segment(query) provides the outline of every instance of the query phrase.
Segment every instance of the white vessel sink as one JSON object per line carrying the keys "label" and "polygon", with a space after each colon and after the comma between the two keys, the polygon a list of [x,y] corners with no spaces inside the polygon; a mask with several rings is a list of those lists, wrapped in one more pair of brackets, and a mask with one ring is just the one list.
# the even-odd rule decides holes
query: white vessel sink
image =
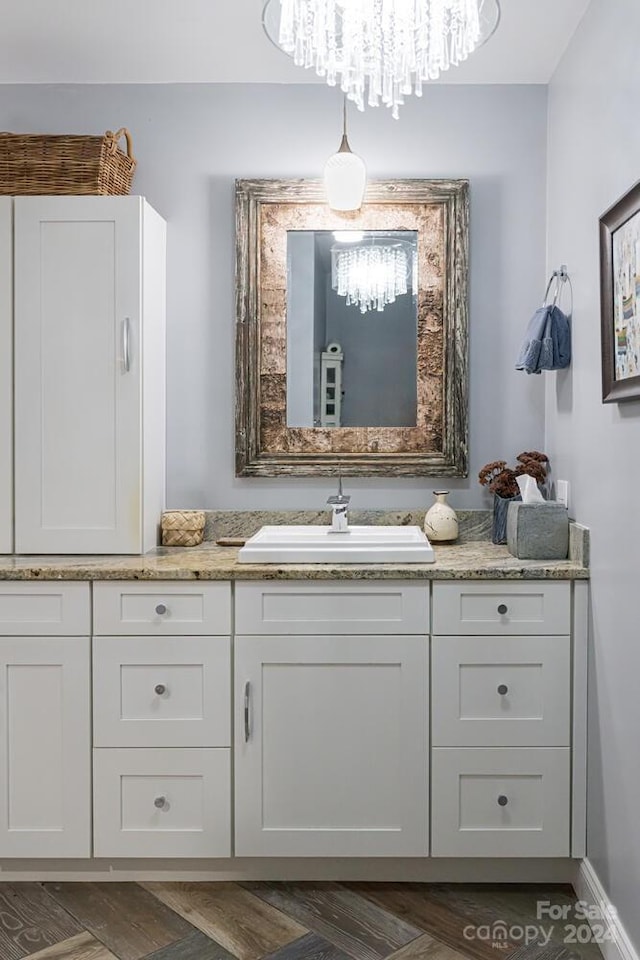
{"label": "white vessel sink", "polygon": [[423,531],[418,526],[352,526],[346,533],[333,533],[328,526],[283,526],[265,526],[240,549],[238,558],[241,563],[428,563],[435,562],[435,553]]}

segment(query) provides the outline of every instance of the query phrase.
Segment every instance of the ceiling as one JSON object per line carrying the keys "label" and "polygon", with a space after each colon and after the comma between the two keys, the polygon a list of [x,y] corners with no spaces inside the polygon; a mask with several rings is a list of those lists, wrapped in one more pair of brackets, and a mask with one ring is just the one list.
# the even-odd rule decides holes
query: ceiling
{"label": "ceiling", "polygon": [[[0,33],[0,83],[118,83],[245,82],[301,83],[319,82],[312,72],[297,68],[265,38],[261,24],[262,0],[59,0],[0,0],[2,29]],[[502,0],[502,23],[493,38],[464,64],[445,75],[446,82],[479,83],[548,83],[590,0]]]}

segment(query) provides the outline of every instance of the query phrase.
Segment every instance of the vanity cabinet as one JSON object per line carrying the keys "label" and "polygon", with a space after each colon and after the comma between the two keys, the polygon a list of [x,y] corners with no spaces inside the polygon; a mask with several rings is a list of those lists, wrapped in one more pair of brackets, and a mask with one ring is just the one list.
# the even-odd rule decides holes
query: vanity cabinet
{"label": "vanity cabinet", "polygon": [[429,797],[428,776],[429,730],[428,666],[429,586],[417,581],[260,581],[235,584],[235,854],[250,857],[427,856],[428,850]]}
{"label": "vanity cabinet", "polygon": [[564,857],[570,856],[571,790],[571,596],[569,583],[528,582],[498,583],[434,583],[433,591],[432,688],[432,855],[436,857]]}
{"label": "vanity cabinet", "polygon": [[587,583],[550,581],[286,580],[231,582],[196,581],[0,582],[0,818],[0,859],[94,858],[91,869],[102,870],[99,860],[139,861],[133,869],[152,869],[156,858],[204,860],[235,858],[281,861],[298,858],[423,858],[425,878],[438,879],[472,859],[580,858],[585,855]]}
{"label": "vanity cabinet", "polygon": [[82,858],[91,856],[91,804],[90,627],[90,588],[88,584],[43,584],[0,583],[0,798],[0,858]]}
{"label": "vanity cabinet", "polygon": [[568,582],[516,581],[434,582],[429,603],[429,586],[419,581],[268,581],[236,584],[235,699],[235,852],[239,857],[388,856],[449,858],[498,857],[566,857],[581,854],[579,830],[571,837],[572,790],[577,824],[584,804],[581,777],[571,778],[580,766],[583,748],[575,718],[584,707],[584,689],[574,689],[572,671],[584,658],[584,637],[571,638],[572,588]]}
{"label": "vanity cabinet", "polygon": [[[0,384],[0,550],[42,554],[141,553],[156,545],[159,520],[164,504],[165,368],[165,223],[141,197],[5,197],[0,204]],[[11,464],[11,437],[15,447],[15,464]],[[15,512],[15,537],[10,521]]]}
{"label": "vanity cabinet", "polygon": [[94,749],[94,857],[187,858],[230,857],[231,853],[231,583],[114,582],[94,584],[93,689]]}

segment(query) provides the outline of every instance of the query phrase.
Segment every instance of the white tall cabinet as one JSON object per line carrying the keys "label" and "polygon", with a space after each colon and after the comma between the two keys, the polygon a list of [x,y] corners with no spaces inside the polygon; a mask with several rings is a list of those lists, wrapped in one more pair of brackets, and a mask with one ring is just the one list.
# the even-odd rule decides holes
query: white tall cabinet
{"label": "white tall cabinet", "polygon": [[0,553],[11,553],[13,549],[13,223],[12,198],[0,197]]}
{"label": "white tall cabinet", "polygon": [[[3,200],[0,210],[0,272],[13,280],[14,404],[13,412],[15,547],[16,553],[140,553],[155,546],[164,497],[165,399],[165,223],[141,197],[22,197]],[[0,550],[11,551],[11,475],[8,458],[1,457],[0,494]],[[3,394],[0,415],[0,445],[10,453],[11,423],[10,404]],[[0,306],[0,337],[10,348],[11,326],[4,284]]]}

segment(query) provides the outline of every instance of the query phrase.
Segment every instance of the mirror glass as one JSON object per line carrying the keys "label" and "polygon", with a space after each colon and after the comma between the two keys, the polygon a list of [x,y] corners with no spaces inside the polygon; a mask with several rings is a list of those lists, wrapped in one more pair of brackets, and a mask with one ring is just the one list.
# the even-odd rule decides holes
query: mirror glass
{"label": "mirror glass", "polygon": [[286,368],[287,400],[286,413],[287,427],[417,427],[418,311],[418,231],[358,231],[349,229],[337,231],[287,230],[287,347]]}

